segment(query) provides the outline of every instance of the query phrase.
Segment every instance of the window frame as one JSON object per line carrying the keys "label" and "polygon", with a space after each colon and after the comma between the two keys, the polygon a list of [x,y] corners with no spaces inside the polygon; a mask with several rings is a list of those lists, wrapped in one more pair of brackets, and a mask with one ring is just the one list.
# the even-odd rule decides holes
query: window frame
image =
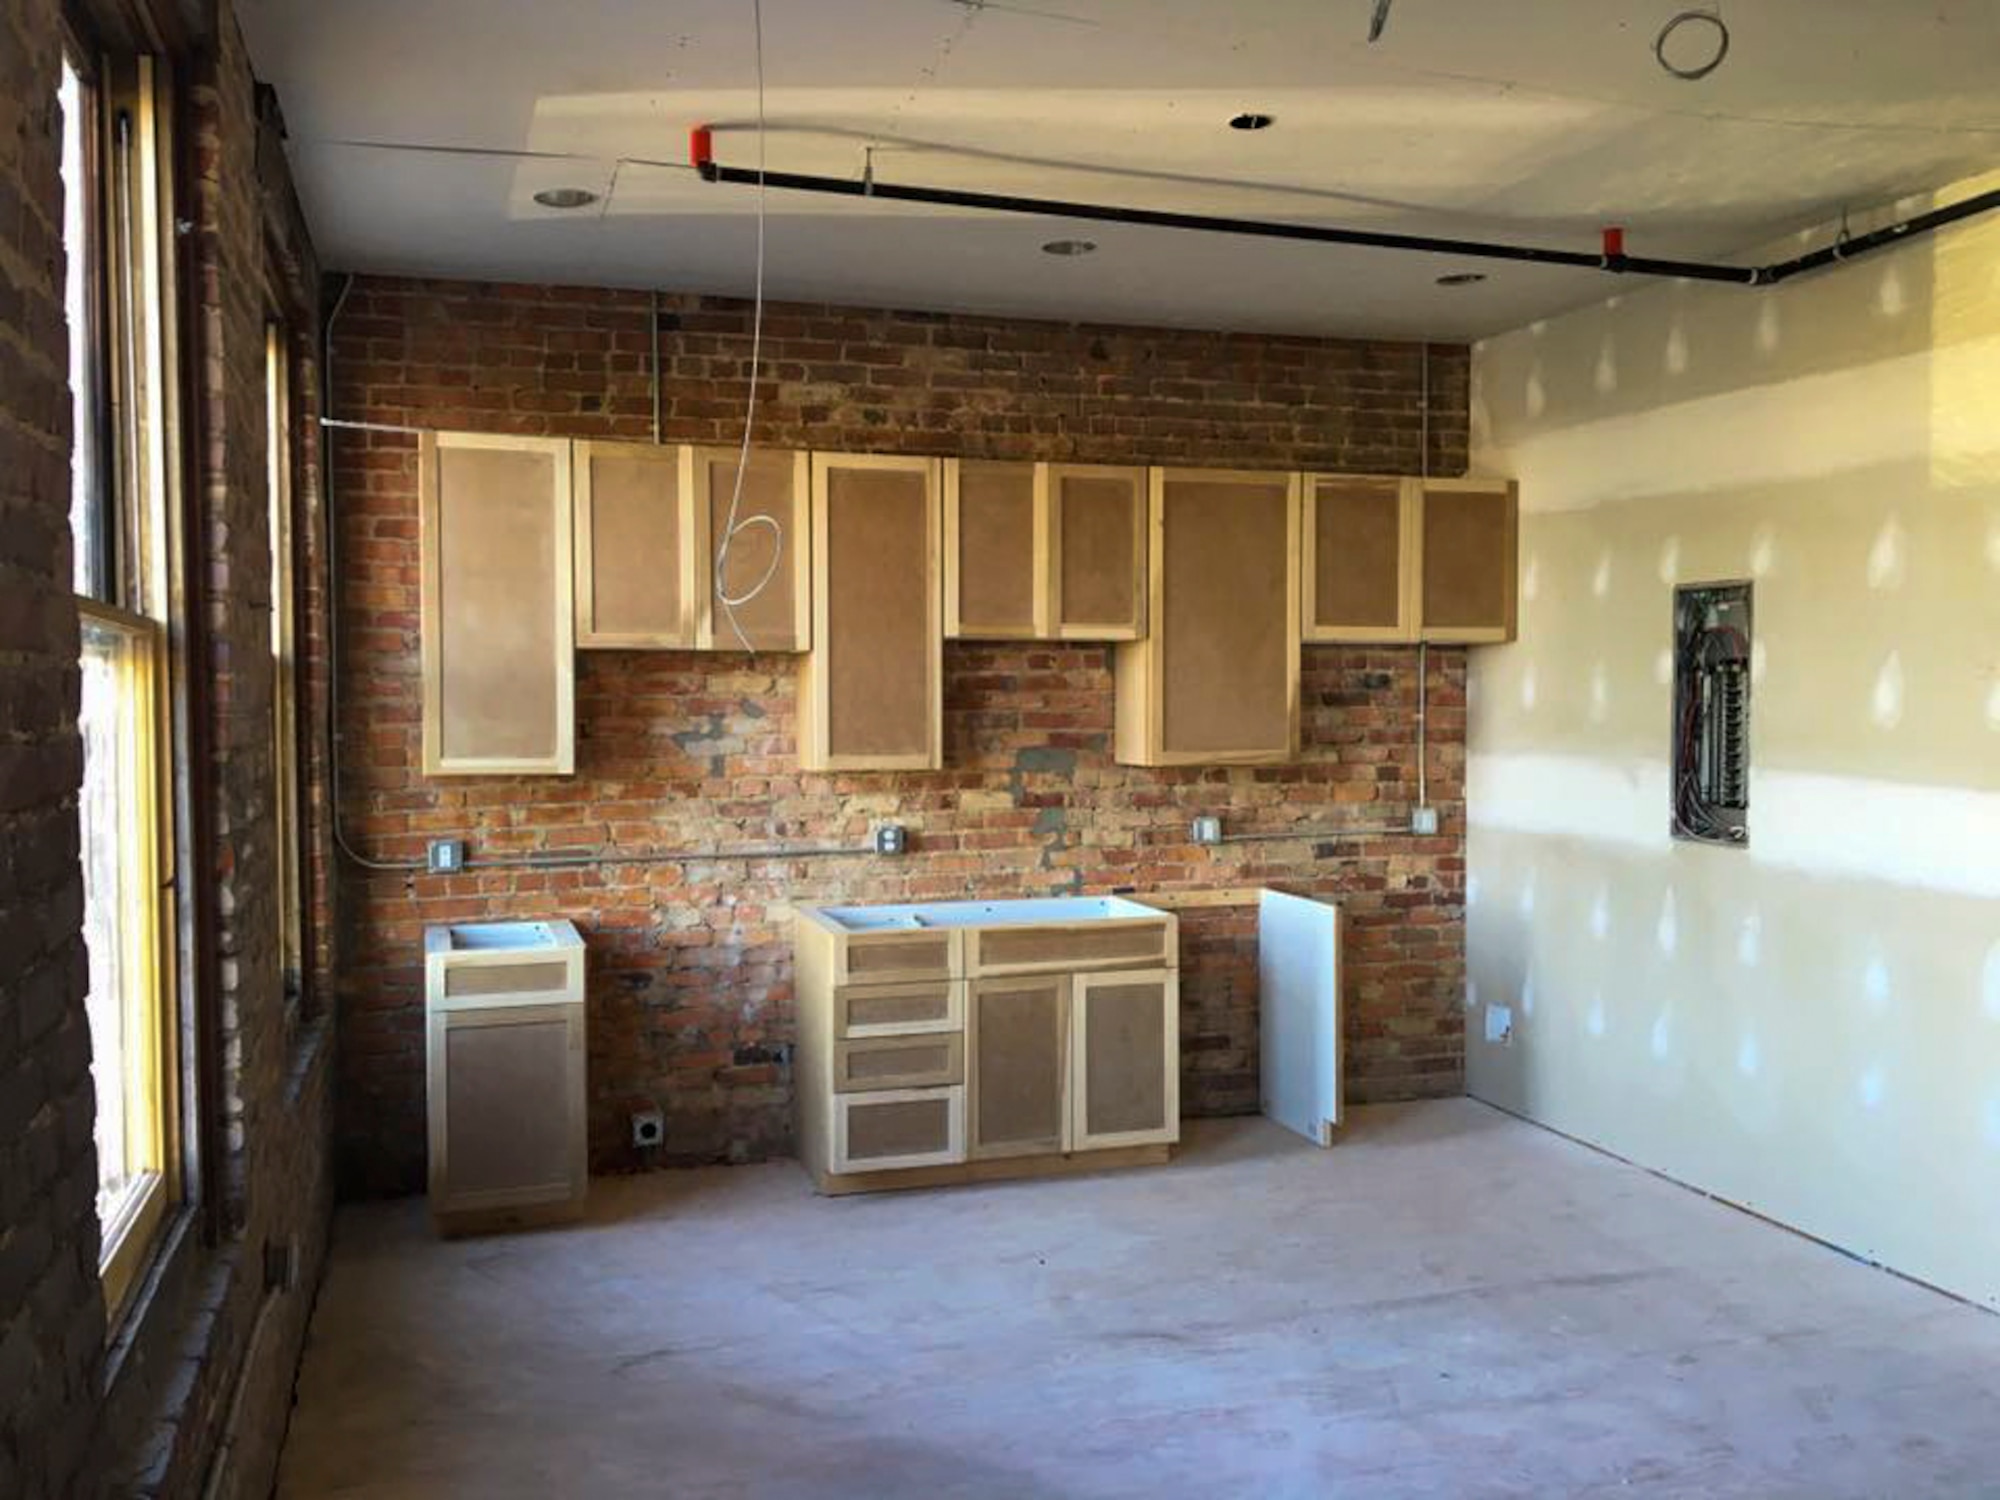
{"label": "window frame", "polygon": [[270,526],[273,681],[272,699],[274,840],[277,865],[277,918],[281,974],[288,1034],[312,1015],[309,895],[311,880],[307,842],[310,820],[305,774],[306,748],[300,651],[306,636],[301,575],[303,527],[299,511],[298,454],[294,439],[296,414],[292,328],[275,312],[266,319],[266,369],[267,497]]}

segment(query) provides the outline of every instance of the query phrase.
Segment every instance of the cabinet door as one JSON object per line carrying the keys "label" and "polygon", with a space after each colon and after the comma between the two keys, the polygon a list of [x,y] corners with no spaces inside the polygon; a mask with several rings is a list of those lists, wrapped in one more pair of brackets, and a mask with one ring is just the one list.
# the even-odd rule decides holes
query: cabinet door
{"label": "cabinet door", "polygon": [[1430,642],[1501,643],[1515,638],[1517,618],[1517,486],[1513,481],[1488,479],[1428,480],[1421,483],[1421,636]]}
{"label": "cabinet door", "polygon": [[831,1170],[837,1173],[866,1172],[951,1164],[965,1161],[965,1089],[955,1086],[836,1095],[833,1100],[833,1144]]}
{"label": "cabinet door", "polygon": [[1077,975],[1074,981],[1074,1055],[1072,1149],[1120,1147],[1179,1140],[1178,996],[1176,972],[1164,969]]}
{"label": "cabinet door", "polygon": [[1295,759],[1298,740],[1300,644],[1299,563],[1299,485],[1297,475],[1258,472],[1153,470],[1150,503],[1149,628],[1146,638],[1118,646],[1116,690],[1116,760],[1136,765],[1277,764]]}
{"label": "cabinet door", "polygon": [[587,1184],[584,1006],[571,1002],[431,1012],[428,1019],[429,1189],[433,1214],[444,1214],[552,1203],[582,1197]]}
{"label": "cabinet door", "polygon": [[[706,521],[704,576],[700,597],[698,643],[703,650],[751,650],[789,653],[807,650],[811,637],[811,541],[808,457],[802,452],[752,450],[737,496],[739,448],[698,448],[693,451],[694,487]],[[729,531],[732,502],[736,505],[736,531]]]}
{"label": "cabinet door", "polygon": [[814,619],[812,646],[801,667],[800,760],[808,771],[935,769],[942,767],[942,647],[939,477],[936,459],[815,454],[812,460]]}
{"label": "cabinet door", "polygon": [[575,549],[577,645],[582,648],[693,648],[697,643],[708,552],[705,508],[696,504],[692,451],[684,447],[585,441],[575,444]]}
{"label": "cabinet door", "polygon": [[566,440],[465,434],[425,434],[420,440],[421,629],[423,684],[422,755],[425,776],[574,772],[574,639],[570,446]]}
{"label": "cabinet door", "polygon": [[1047,561],[1048,557],[1047,503],[1038,466],[1028,463],[946,459],[943,466],[945,626],[949,639],[1035,639],[1048,635]]}
{"label": "cabinet door", "polygon": [[1045,466],[1044,481],[1048,499],[1052,611],[1058,639],[1133,641],[1145,635],[1147,626],[1147,496],[1145,468],[1054,464]]}
{"label": "cabinet door", "polygon": [[979,1158],[1062,1153],[1069,1148],[1069,976],[1047,976],[978,980],[968,984],[969,1115],[968,1155]]}
{"label": "cabinet door", "polygon": [[1401,642],[1415,639],[1418,578],[1421,493],[1413,482],[1394,479],[1311,474],[1304,481],[1302,584],[1305,640],[1319,642]]}

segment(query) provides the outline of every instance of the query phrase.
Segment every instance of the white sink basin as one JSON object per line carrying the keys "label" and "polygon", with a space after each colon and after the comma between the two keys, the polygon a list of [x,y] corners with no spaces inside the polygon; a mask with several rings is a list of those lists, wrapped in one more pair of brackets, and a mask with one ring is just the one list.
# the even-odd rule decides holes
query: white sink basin
{"label": "white sink basin", "polygon": [[900,905],[824,907],[818,913],[847,932],[860,933],[1016,925],[1059,924],[1095,921],[1157,918],[1158,911],[1121,897],[1078,897],[985,901],[940,902]]}

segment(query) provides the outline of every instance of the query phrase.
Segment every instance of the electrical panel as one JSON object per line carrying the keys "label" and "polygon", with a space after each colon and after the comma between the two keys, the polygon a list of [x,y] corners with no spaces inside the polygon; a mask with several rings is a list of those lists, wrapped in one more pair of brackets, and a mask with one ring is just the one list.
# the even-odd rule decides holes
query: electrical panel
{"label": "electrical panel", "polygon": [[1675,838],[1734,846],[1747,845],[1749,793],[1749,722],[1751,687],[1752,589],[1749,583],[1685,585],[1675,591],[1673,702],[1671,761],[1671,827]]}

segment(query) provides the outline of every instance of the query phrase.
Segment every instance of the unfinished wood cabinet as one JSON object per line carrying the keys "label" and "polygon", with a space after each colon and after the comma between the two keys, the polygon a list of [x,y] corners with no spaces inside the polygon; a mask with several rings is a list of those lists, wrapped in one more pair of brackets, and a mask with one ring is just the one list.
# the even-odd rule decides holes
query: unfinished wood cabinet
{"label": "unfinished wood cabinet", "polygon": [[1175,970],[1159,969],[1077,974],[1072,980],[1072,1052],[1074,1059],[1070,1142],[1075,1150],[1175,1141],[1178,1135],[1178,985]]}
{"label": "unfinished wood cabinet", "polygon": [[1517,628],[1518,488],[1514,480],[1476,479],[1425,480],[1419,484],[1421,543],[1420,636],[1428,642],[1475,644],[1514,640]]}
{"label": "unfinished wood cabinet", "polygon": [[1049,636],[1048,507],[1040,467],[1032,463],[949,459],[943,461],[944,605],[946,636],[956,639],[1035,639]]}
{"label": "unfinished wood cabinet", "polygon": [[802,907],[794,918],[794,956],[800,1035],[794,1067],[801,1155],[821,1192],[844,1193],[1164,1161],[1179,1132],[1177,922],[1171,914],[1112,897],[888,907]]}
{"label": "unfinished wood cabinet", "polygon": [[581,1213],[587,1191],[586,1050],[582,944],[571,923],[551,922],[432,927],[425,934],[429,1199],[433,1219],[443,1233],[473,1232],[571,1218]]}
{"label": "unfinished wood cabinet", "polygon": [[1048,510],[1050,614],[1057,639],[1131,641],[1146,635],[1148,618],[1148,472],[1143,468],[1050,463],[1042,468]]}
{"label": "unfinished wood cabinet", "polygon": [[571,454],[567,440],[428,432],[420,440],[420,619],[422,650],[422,765],[426,776],[573,772],[575,754]]}
{"label": "unfinished wood cabinet", "polygon": [[[808,650],[812,636],[812,541],[810,517],[810,467],[807,453],[752,449],[737,493],[740,448],[698,447],[692,450],[693,491],[705,525],[704,581],[701,586],[697,644],[701,649],[762,651],[793,653]],[[736,506],[736,529],[732,537],[729,529],[732,501]]]}
{"label": "unfinished wood cabinet", "polygon": [[942,763],[942,703],[941,532],[939,460],[915,457],[814,454],[812,460],[813,642],[800,667],[800,766],[813,771],[941,769]]}
{"label": "unfinished wood cabinet", "polygon": [[1148,635],[1116,649],[1116,760],[1132,765],[1275,764],[1295,759],[1298,743],[1300,649],[1300,483],[1297,475],[1262,472],[1155,469],[1150,486]]}
{"label": "unfinished wood cabinet", "polygon": [[1304,476],[1301,577],[1304,639],[1309,642],[1408,642],[1417,639],[1422,495],[1416,481],[1381,477],[1311,474]]}
{"label": "unfinished wood cabinet", "polygon": [[574,483],[576,643],[581,648],[693,648],[699,643],[709,551],[706,507],[697,502],[693,450],[685,447],[581,440],[573,446]]}

